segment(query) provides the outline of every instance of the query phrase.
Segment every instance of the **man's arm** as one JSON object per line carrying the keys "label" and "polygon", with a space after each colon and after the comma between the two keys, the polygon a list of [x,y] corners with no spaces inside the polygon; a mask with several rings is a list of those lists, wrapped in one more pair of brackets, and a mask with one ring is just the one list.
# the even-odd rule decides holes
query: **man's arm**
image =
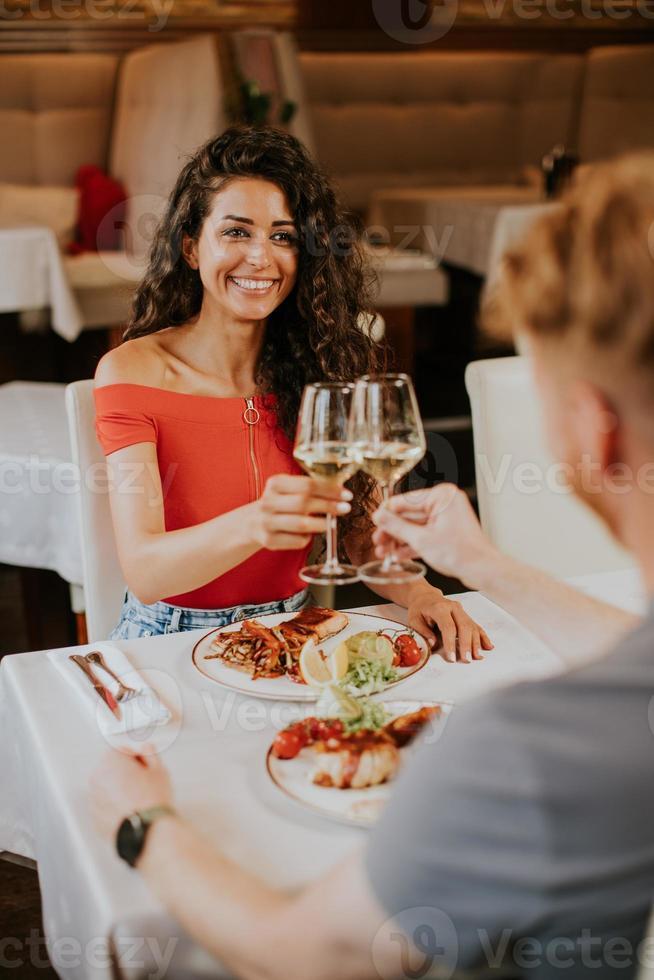
{"label": "man's arm", "polygon": [[[377,975],[372,960],[372,942],[387,917],[372,895],[360,853],[354,853],[325,876],[293,896],[272,888],[226,858],[179,816],[161,816],[149,830],[137,867],[163,904],[198,942],[222,961],[234,976],[247,980],[366,980]],[[98,827],[112,842],[122,818],[136,811],[173,803],[168,774],[156,755],[148,755],[145,769],[129,754],[113,751],[104,759],[92,781],[91,804]],[[398,944],[379,936],[375,941],[375,964],[386,963],[391,976],[398,956]]]}
{"label": "man's arm", "polygon": [[368,980],[375,972],[371,957],[372,940],[386,917],[371,894],[360,853],[356,853],[338,865],[332,872],[292,897],[267,886],[216,851],[189,826],[177,818],[162,818],[153,826],[138,868],[154,892],[199,944],[213,953],[235,976],[244,980],[351,980]]}
{"label": "man's arm", "polygon": [[465,494],[453,485],[443,484],[432,489],[396,496],[374,516],[379,529],[375,534],[378,555],[382,556],[394,543],[401,542],[399,556],[419,555],[439,572],[461,579],[469,588],[481,591],[529,628],[567,663],[571,664],[603,654],[639,622],[638,618],[618,608],[594,599],[534,568],[501,554],[485,536]]}

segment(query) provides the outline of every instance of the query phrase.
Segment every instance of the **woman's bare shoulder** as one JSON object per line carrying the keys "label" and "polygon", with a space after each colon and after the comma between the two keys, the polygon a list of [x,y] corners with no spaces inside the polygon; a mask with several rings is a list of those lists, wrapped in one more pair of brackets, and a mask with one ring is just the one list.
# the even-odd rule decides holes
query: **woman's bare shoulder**
{"label": "woman's bare shoulder", "polygon": [[126,341],[103,356],[98,364],[95,375],[95,388],[116,384],[137,384],[158,387],[162,385],[165,372],[165,362],[164,353],[157,339],[155,333]]}

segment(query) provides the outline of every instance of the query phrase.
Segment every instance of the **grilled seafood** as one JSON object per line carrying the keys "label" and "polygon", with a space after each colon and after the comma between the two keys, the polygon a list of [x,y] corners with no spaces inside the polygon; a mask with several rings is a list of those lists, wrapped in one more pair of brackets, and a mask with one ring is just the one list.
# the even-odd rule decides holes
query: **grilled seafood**
{"label": "grilled seafood", "polygon": [[430,705],[400,716],[377,729],[366,727],[347,732],[341,719],[311,717],[295,723],[279,733],[272,746],[272,753],[279,759],[293,759],[306,747],[312,747],[314,766],[311,776],[312,783],[320,786],[344,789],[350,788],[359,789],[380,784],[393,778],[400,765],[400,749],[408,745],[430,721],[442,712],[438,705]]}
{"label": "grilled seafood", "polygon": [[432,719],[441,714],[441,708],[436,705],[422,707],[416,711],[401,716],[393,720],[386,725],[384,730],[398,748],[402,748],[410,743]]}
{"label": "grilled seafood", "polygon": [[315,767],[311,780],[317,785],[342,789],[352,788],[357,789],[380,784],[393,777],[398,769],[400,760],[399,751],[391,738],[384,731],[376,732],[363,730],[353,734],[316,743],[315,748]]}
{"label": "grilled seafood", "polygon": [[275,627],[268,627],[255,620],[246,620],[238,631],[223,632],[217,634],[205,659],[220,659],[230,666],[248,673],[253,679],[278,677],[286,675],[298,683],[303,683],[298,666],[301,649],[309,638],[321,641],[338,633],[347,626],[349,620],[346,614],[322,607],[311,607],[302,610],[294,616]]}

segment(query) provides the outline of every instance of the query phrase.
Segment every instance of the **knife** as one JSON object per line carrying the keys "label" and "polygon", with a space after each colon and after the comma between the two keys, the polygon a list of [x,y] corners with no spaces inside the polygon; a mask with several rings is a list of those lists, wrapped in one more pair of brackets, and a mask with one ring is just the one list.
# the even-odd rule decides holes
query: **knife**
{"label": "knife", "polygon": [[102,684],[85,658],[80,655],[70,655],[69,659],[80,667],[92,684],[96,692],[111,711],[116,719],[120,721],[122,718],[122,713],[117,701],[109,689]]}

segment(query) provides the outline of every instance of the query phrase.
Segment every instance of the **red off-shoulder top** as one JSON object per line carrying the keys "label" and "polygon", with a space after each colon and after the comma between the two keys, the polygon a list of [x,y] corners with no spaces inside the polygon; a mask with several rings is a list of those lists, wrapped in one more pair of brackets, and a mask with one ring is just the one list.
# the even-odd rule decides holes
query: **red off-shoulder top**
{"label": "red off-shoulder top", "polygon": [[[155,443],[164,497],[165,528],[169,531],[196,525],[258,499],[269,476],[282,473],[295,474],[302,472],[292,457],[292,445],[276,423],[274,395],[244,399],[194,395],[136,384],[116,383],[95,389],[96,433],[105,455],[141,442]],[[307,557],[308,549],[271,552],[263,548],[244,562],[198,589],[164,599],[170,604],[199,609],[217,609],[246,604],[261,604],[286,598],[305,587],[298,574]]]}

